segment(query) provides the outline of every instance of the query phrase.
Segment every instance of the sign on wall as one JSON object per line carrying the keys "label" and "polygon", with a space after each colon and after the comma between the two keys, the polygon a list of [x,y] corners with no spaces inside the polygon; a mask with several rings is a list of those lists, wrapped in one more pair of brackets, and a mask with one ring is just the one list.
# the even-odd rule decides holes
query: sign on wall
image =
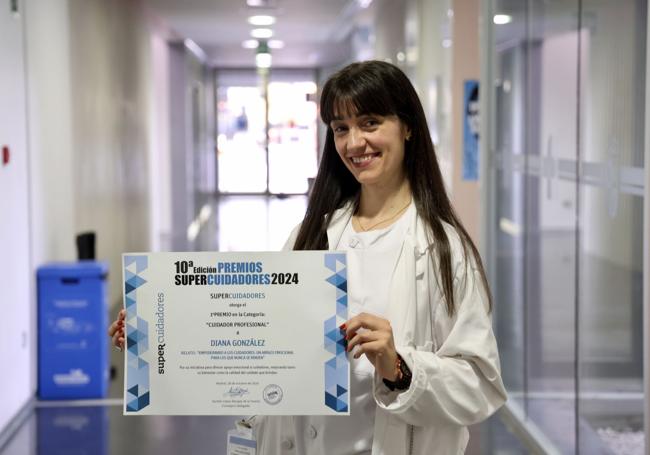
{"label": "sign on wall", "polygon": [[463,159],[462,176],[463,180],[475,181],[478,180],[478,164],[480,118],[479,107],[479,84],[477,80],[467,80],[464,82],[463,125]]}

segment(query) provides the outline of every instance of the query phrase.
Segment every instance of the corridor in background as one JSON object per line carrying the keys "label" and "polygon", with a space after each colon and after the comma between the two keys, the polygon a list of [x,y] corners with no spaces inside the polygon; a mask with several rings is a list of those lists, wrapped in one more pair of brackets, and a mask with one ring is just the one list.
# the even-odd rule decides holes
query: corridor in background
{"label": "corridor in background", "polygon": [[[311,71],[295,70],[273,71],[266,87],[265,77],[252,70],[219,70],[217,74],[217,137],[219,191],[224,194],[242,193],[305,194],[308,189],[308,179],[315,177],[317,165],[317,114],[315,72]],[[264,95],[268,88],[268,96]]]}

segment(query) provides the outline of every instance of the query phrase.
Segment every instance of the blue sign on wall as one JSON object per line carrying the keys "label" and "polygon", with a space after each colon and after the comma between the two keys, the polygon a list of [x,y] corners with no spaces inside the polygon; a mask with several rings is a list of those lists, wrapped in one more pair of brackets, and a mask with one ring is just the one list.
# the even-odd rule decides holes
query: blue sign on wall
{"label": "blue sign on wall", "polygon": [[464,82],[463,125],[463,169],[462,176],[463,180],[478,180],[478,164],[480,118],[479,107],[479,83],[475,80],[467,80]]}

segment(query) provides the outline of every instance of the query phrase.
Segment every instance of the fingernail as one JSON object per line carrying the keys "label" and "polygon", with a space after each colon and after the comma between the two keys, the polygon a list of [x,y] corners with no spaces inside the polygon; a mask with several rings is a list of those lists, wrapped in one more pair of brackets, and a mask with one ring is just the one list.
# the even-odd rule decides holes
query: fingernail
{"label": "fingernail", "polygon": [[344,323],[339,326],[341,330],[346,330],[347,327],[345,323]]}

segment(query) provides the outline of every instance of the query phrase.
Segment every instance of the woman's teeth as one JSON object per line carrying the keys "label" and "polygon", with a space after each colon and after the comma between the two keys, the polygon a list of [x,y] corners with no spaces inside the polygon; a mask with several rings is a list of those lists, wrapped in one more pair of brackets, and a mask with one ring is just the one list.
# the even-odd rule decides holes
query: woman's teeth
{"label": "woman's teeth", "polygon": [[364,155],[351,157],[352,162],[356,164],[360,164],[368,161],[377,156],[379,155],[377,154],[366,154],[368,155]]}

